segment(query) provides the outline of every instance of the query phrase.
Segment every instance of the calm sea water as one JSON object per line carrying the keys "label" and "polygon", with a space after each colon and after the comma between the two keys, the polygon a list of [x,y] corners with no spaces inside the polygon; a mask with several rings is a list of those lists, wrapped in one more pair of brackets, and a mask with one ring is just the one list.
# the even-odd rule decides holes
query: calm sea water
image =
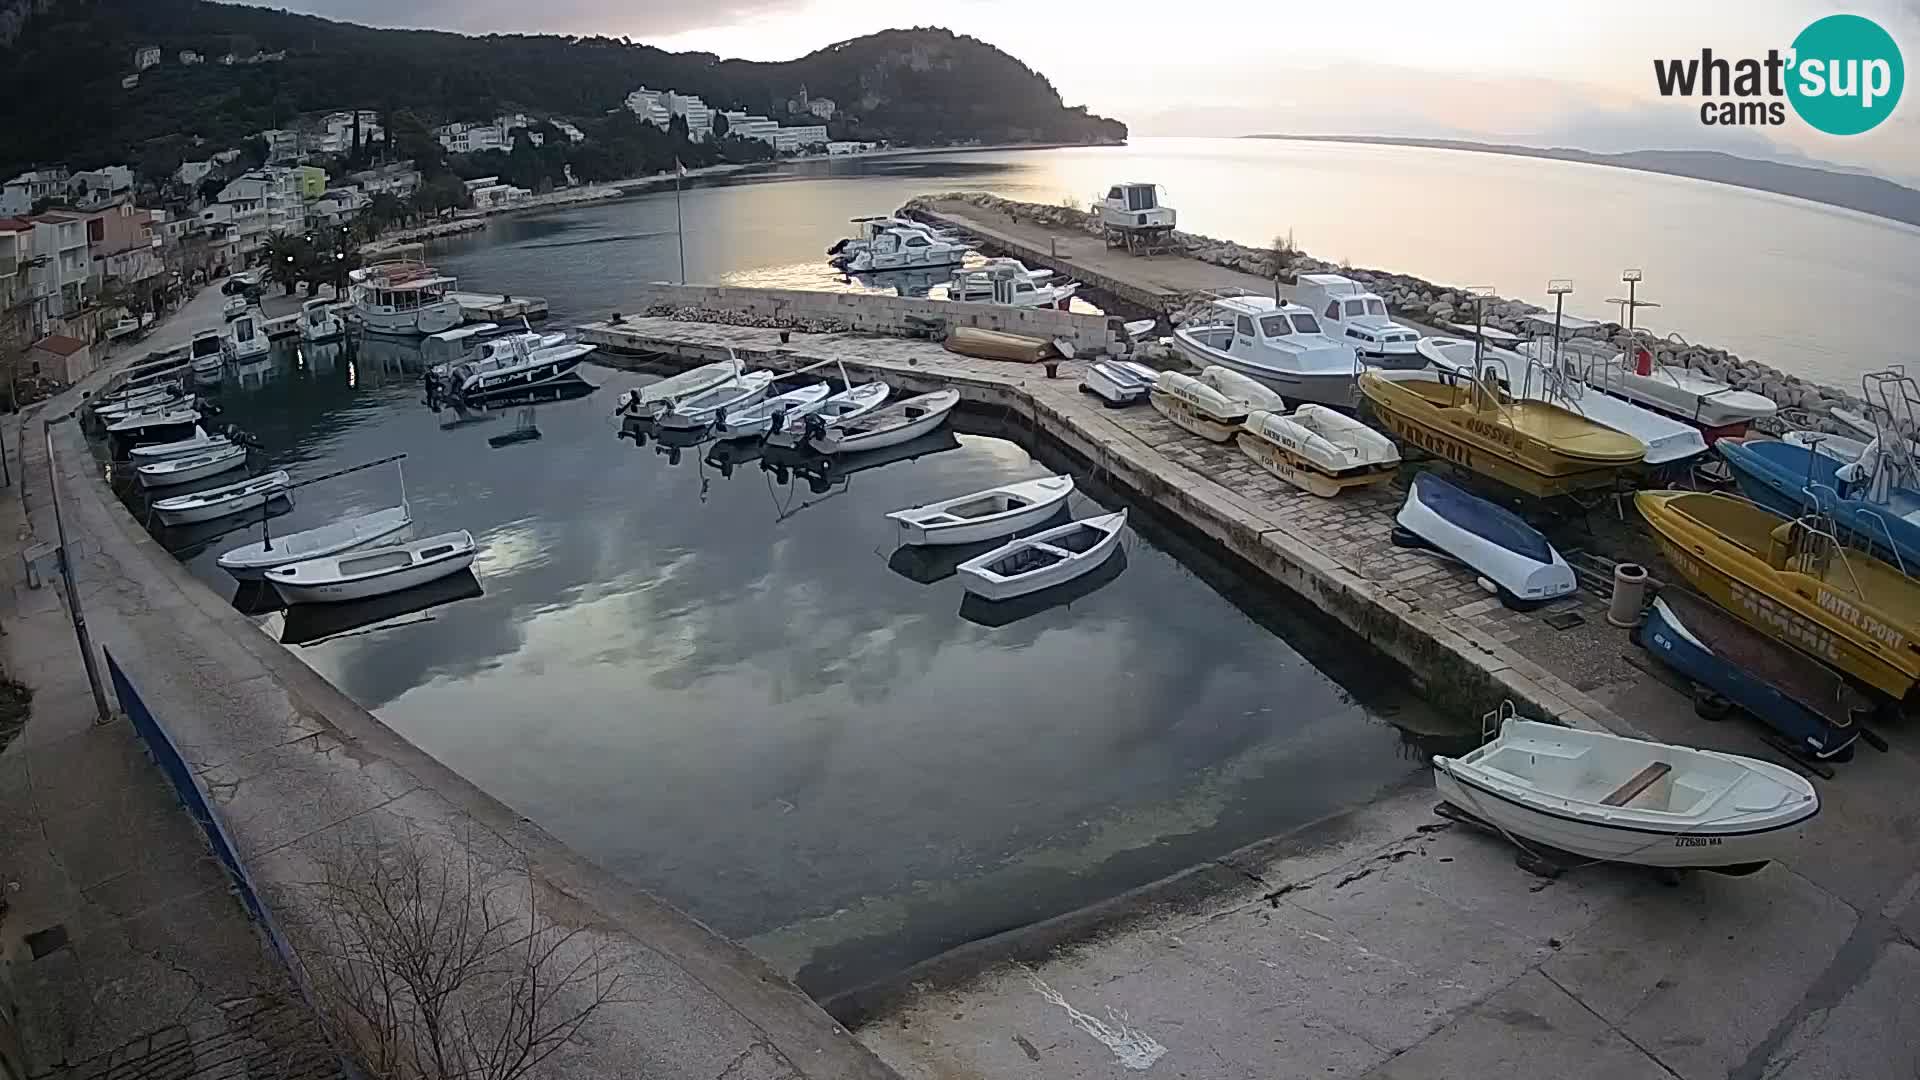
{"label": "calm sea water", "polygon": [[[1140,139],[1127,146],[804,164],[690,189],[683,195],[688,280],[819,285],[831,280],[819,260],[824,247],[847,232],[846,218],[892,210],[914,195],[949,190],[983,190],[1033,202],[1086,201],[1116,179],[1162,182],[1186,229],[1259,246],[1290,230],[1297,244],[1319,258],[1403,272],[1454,286],[1492,285],[1503,295],[1552,306],[1544,292],[1548,278],[1572,278],[1569,314],[1614,318],[1622,268],[1643,269],[1641,296],[1663,305],[1640,313],[1640,325],[1726,348],[1802,376],[1852,389],[1863,372],[1911,360],[1903,335],[1888,332],[1889,320],[1920,294],[1920,228],[1765,193],[1627,170],[1480,153],[1383,146],[1225,139]],[[557,314],[599,316],[632,303],[631,282],[678,278],[673,198],[670,191],[585,209],[497,221],[484,233],[445,244],[442,261],[480,287],[533,292],[551,297]]]}
{"label": "calm sea water", "polygon": [[[304,477],[400,453],[419,534],[465,527],[481,542],[475,585],[460,579],[412,604],[264,614],[264,630],[301,641],[297,654],[401,733],[588,856],[747,944],[821,995],[860,984],[970,940],[1064,912],[1370,798],[1416,774],[1419,758],[1394,721],[1426,732],[1452,726],[1380,673],[1378,658],[1273,593],[1250,587],[1136,508],[1124,555],[1082,588],[1034,605],[995,608],[968,601],[939,552],[899,550],[884,512],[1066,467],[990,417],[971,416],[911,457],[834,478],[809,477],[708,446],[639,446],[616,437],[612,398],[652,374],[590,367],[591,394],[534,407],[540,439],[496,448],[490,440],[522,424],[516,410],[464,416],[427,409],[412,347],[369,340],[355,350],[278,348],[271,361],[227,372],[222,418],[259,436],[266,462]],[[395,502],[399,479],[386,466],[304,488],[272,528],[282,533]],[[161,535],[215,589],[236,591],[214,559],[258,529],[213,539],[203,529]],[[1082,517],[1123,505],[1112,493],[1085,485],[1072,507]]]}

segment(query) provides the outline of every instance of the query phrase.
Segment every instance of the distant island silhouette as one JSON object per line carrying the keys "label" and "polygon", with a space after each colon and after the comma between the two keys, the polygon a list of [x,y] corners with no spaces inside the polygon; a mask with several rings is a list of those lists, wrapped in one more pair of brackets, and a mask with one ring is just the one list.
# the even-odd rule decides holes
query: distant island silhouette
{"label": "distant island silhouette", "polygon": [[1649,150],[1604,154],[1568,148],[1546,148],[1456,140],[1378,136],[1258,134],[1247,138],[1277,140],[1377,144],[1481,152],[1576,162],[1692,178],[1795,197],[1920,226],[1920,191],[1875,176],[1746,158],[1715,151]]}

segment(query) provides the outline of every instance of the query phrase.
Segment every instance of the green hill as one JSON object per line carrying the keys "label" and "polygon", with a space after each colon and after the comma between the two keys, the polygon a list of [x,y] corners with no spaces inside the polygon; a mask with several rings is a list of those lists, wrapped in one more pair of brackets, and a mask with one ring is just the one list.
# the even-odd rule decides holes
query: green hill
{"label": "green hill", "polygon": [[[535,35],[468,36],[446,32],[376,29],[258,7],[187,0],[0,0],[0,120],[8,134],[0,143],[0,177],[42,161],[82,167],[138,159],[154,145],[202,140],[218,149],[266,127],[289,126],[303,114],[352,107],[408,110],[430,123],[483,118],[510,109],[590,119],[618,106],[640,84],[698,94],[714,105],[780,117],[803,85],[812,96],[834,98],[846,115],[833,124],[832,136],[922,143],[956,141],[1119,141],[1126,126],[1064,105],[1049,80],[990,45],[940,29],[891,30],[840,43],[792,61],[773,63],[726,60],[705,53],[672,53],[622,40]],[[165,59],[130,89],[121,86],[141,45],[158,45]],[[281,62],[224,66],[213,61],[225,53],[250,54],[286,51]],[[188,48],[208,57],[205,64],[184,67],[176,56]]]}

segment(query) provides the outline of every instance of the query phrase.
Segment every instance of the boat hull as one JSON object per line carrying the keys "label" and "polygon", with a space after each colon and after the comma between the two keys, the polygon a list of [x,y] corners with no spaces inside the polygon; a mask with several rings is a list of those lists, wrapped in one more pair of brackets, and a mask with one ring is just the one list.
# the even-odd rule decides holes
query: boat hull
{"label": "boat hull", "polygon": [[163,488],[181,485],[221,474],[244,465],[247,459],[246,452],[222,453],[216,458],[184,468],[164,469],[142,466],[136,468],[136,474],[142,486],[149,489]]}
{"label": "boat hull", "polygon": [[[912,510],[889,515],[897,524],[902,542],[911,545],[961,545],[996,539],[1019,532],[1048,520],[1057,514],[1074,492],[1075,486],[1070,477],[1054,477],[1058,483],[1050,483],[1034,492],[1038,496],[1019,508],[976,519],[939,522],[918,522],[911,520]],[[986,492],[972,498],[985,498],[995,493]]]}
{"label": "boat hull", "polygon": [[1395,519],[1398,527],[1457,560],[1497,585],[1506,606],[1523,609],[1574,593],[1579,585],[1571,568],[1545,538],[1510,512],[1460,489],[1429,473],[1416,476],[1407,498]]}
{"label": "boat hull", "polygon": [[1920,573],[1920,527],[1907,516],[1920,511],[1920,493],[1898,488],[1892,489],[1885,504],[1839,494],[1846,487],[1835,475],[1841,464],[1836,458],[1802,446],[1770,440],[1722,440],[1715,447],[1728,464],[1743,495],[1783,516],[1792,517],[1817,509],[1831,514],[1839,527],[1852,533],[1853,538],[1876,554],[1897,562],[1907,573]]}
{"label": "boat hull", "polygon": [[1135,403],[1147,398],[1158,374],[1140,364],[1124,361],[1100,361],[1089,364],[1081,383],[1081,389],[1098,396],[1110,406],[1121,406]]}
{"label": "boat hull", "polygon": [[[490,382],[461,391],[461,396],[468,399],[479,400],[520,392],[553,383],[571,376],[584,360],[584,354],[540,362],[510,373],[506,373]],[[475,377],[485,379],[485,375]]]}
{"label": "boat hull", "polygon": [[355,305],[354,316],[367,331],[396,336],[424,336],[444,332],[461,325],[465,317],[458,301],[444,300],[414,310],[398,312],[381,312],[368,306]]}
{"label": "boat hull", "polygon": [[1282,396],[1289,403],[1313,403],[1350,411],[1357,407],[1360,397],[1356,388],[1354,370],[1332,373],[1286,372],[1273,368],[1248,363],[1223,350],[1215,349],[1177,330],[1173,338],[1176,352],[1197,367],[1220,366],[1258,382]]}
{"label": "boat hull", "polygon": [[1245,415],[1225,416],[1203,410],[1186,400],[1168,393],[1156,387],[1149,394],[1150,402],[1155,410],[1182,428],[1211,442],[1222,443],[1230,441],[1239,430]]}
{"label": "boat hull", "polygon": [[[987,600],[1000,601],[1028,595],[1072,581],[1095,570],[1119,549],[1126,517],[1123,511],[1119,514],[1060,526],[1008,544],[961,564],[957,572],[966,591]],[[1092,546],[1033,571],[1004,577],[991,571],[990,566],[1018,550],[1042,545],[1080,529],[1096,527],[1097,522],[1106,534]]]}
{"label": "boat hull", "polygon": [[335,603],[366,599],[399,592],[446,578],[469,568],[475,559],[476,551],[469,549],[442,559],[418,564],[378,577],[336,583],[301,585],[270,579],[276,592],[289,604]]}
{"label": "boat hull", "polygon": [[1395,469],[1387,466],[1373,466],[1332,475],[1285,448],[1254,433],[1243,431],[1236,435],[1237,445],[1251,460],[1276,477],[1322,498],[1333,498],[1347,490],[1384,484],[1393,478]]}
{"label": "boat hull", "polygon": [[218,503],[196,506],[180,510],[154,510],[162,525],[173,526],[200,523],[259,509],[275,498],[289,499],[285,486]]}
{"label": "boat hull", "polygon": [[922,415],[898,424],[871,431],[846,432],[838,428],[829,428],[826,433],[811,439],[808,444],[817,452],[830,455],[847,454],[893,447],[906,443],[932,432],[945,424],[960,399],[954,394],[943,406],[932,408]]}
{"label": "boat hull", "polygon": [[[269,555],[264,543],[258,542],[230,550],[216,560],[218,565],[238,581],[261,581],[269,570],[303,561],[340,555],[405,540],[410,536],[413,523],[410,514],[389,514],[390,520],[382,520],[379,526],[351,539],[286,554],[280,557]],[[300,534],[291,534],[278,540],[285,546]]]}

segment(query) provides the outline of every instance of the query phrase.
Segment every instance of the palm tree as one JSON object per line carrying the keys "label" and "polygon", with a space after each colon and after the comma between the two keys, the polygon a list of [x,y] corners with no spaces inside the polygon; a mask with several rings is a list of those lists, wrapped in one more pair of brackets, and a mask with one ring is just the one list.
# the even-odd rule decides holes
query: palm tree
{"label": "palm tree", "polygon": [[267,247],[267,279],[283,286],[287,295],[294,293],[299,282],[311,276],[312,251],[310,246],[300,237],[290,234],[276,234],[270,238]]}

